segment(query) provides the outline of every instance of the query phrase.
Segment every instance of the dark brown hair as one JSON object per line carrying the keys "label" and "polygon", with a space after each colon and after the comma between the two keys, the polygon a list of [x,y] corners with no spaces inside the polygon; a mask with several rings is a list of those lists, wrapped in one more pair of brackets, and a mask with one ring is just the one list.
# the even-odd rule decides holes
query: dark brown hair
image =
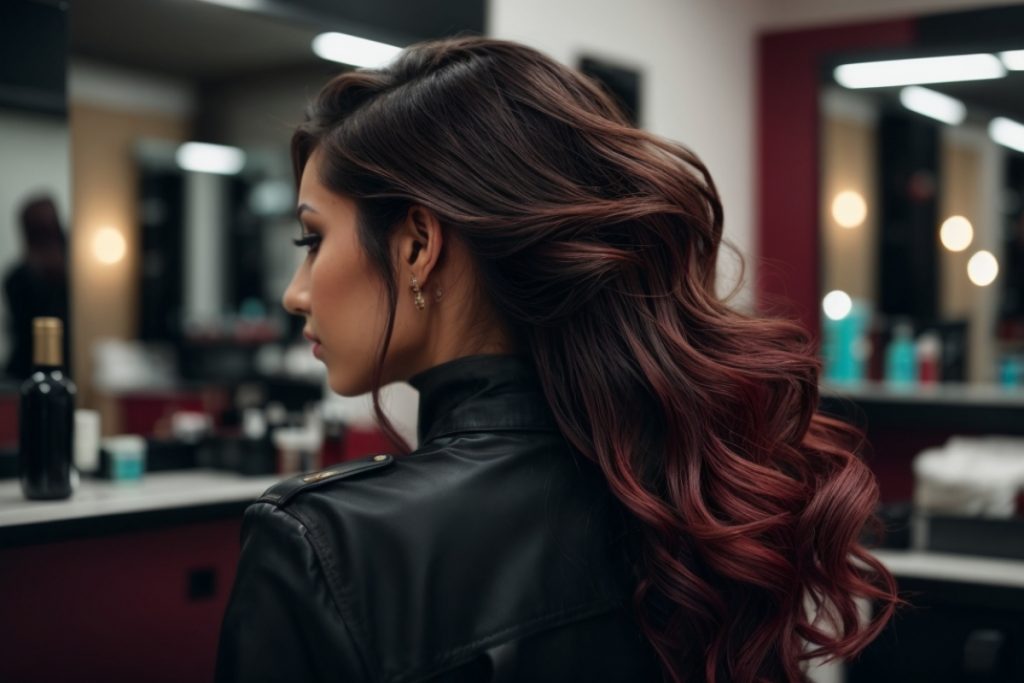
{"label": "dark brown hair", "polygon": [[[684,681],[776,682],[805,680],[800,664],[811,657],[848,657],[860,651],[880,632],[900,602],[893,577],[858,541],[867,523],[876,523],[877,484],[857,453],[859,432],[817,412],[819,364],[809,335],[794,321],[740,314],[714,293],[724,214],[713,182],[702,162],[686,147],[633,127],[605,93],[581,74],[522,44],[482,38],[462,37],[410,46],[385,68],[341,73],[322,88],[292,140],[296,179],[314,150],[321,150],[321,182],[358,203],[360,242],[378,267],[388,292],[388,318],[375,369],[374,405],[380,425],[395,442],[410,450],[381,409],[377,390],[393,328],[398,289],[389,250],[391,229],[414,203],[434,211],[445,230],[465,243],[478,268],[482,289],[521,350],[532,358],[561,431],[572,446],[597,463],[641,534],[635,560],[635,615],[662,660],[667,680]],[[858,615],[857,598],[879,603],[873,619]]]}

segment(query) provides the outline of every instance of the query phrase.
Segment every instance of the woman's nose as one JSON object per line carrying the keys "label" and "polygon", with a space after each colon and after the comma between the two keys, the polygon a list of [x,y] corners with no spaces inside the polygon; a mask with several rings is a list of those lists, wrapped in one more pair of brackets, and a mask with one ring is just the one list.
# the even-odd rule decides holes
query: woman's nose
{"label": "woman's nose", "polygon": [[309,304],[308,289],[305,283],[305,279],[300,268],[293,276],[282,297],[282,304],[285,310],[290,314],[299,316],[308,314]]}

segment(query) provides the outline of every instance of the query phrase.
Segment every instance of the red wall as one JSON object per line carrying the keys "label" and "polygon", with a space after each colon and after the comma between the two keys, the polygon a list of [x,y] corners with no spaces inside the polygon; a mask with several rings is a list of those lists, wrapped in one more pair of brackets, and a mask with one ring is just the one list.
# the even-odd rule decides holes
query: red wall
{"label": "red wall", "polygon": [[762,312],[798,318],[816,339],[820,337],[819,216],[819,122],[818,101],[821,59],[828,54],[848,50],[906,46],[914,41],[914,23],[911,19],[886,22],[763,34],[758,41],[757,108],[757,252],[759,256],[757,272],[758,307]]}

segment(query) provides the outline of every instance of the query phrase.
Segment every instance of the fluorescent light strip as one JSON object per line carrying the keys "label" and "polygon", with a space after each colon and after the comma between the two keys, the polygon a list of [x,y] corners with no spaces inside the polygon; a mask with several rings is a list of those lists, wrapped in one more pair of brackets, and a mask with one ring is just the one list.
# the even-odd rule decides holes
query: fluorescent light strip
{"label": "fluorescent light strip", "polygon": [[203,172],[227,175],[234,175],[240,172],[245,164],[245,153],[240,149],[234,147],[198,142],[186,142],[176,149],[175,159],[179,167],[186,171]]}
{"label": "fluorescent light strip", "polygon": [[1002,117],[996,117],[989,123],[988,130],[988,134],[993,141],[999,144],[1015,150],[1024,153],[1024,125],[1016,121]]}
{"label": "fluorescent light strip", "polygon": [[358,67],[381,68],[389,62],[400,52],[402,48],[346,34],[334,32],[320,34],[315,37],[312,43],[312,48],[315,54],[324,59]]}
{"label": "fluorescent light strip", "polygon": [[966,107],[961,101],[936,91],[918,86],[910,86],[902,89],[900,93],[900,101],[907,109],[950,125],[959,125],[966,118]]}
{"label": "fluorescent light strip", "polygon": [[1019,71],[1024,70],[1024,50],[1016,50],[1012,51],[999,52],[999,56],[1006,68],[1010,70]]}
{"label": "fluorescent light strip", "polygon": [[845,64],[835,68],[834,75],[836,81],[844,87],[853,89],[910,85],[928,83],[970,81],[1000,78],[1006,76],[1006,70],[1001,61],[991,54],[972,54],[967,55],[921,58]]}

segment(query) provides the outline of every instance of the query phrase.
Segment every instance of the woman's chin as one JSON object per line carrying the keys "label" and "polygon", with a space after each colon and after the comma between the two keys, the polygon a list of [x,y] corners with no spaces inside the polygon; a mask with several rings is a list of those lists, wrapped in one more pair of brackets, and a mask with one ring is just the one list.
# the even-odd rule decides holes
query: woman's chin
{"label": "woman's chin", "polygon": [[332,372],[328,367],[328,376],[327,383],[331,391],[339,396],[348,397],[354,397],[362,395],[371,389],[360,386],[352,377],[346,377],[340,376],[340,373]]}

